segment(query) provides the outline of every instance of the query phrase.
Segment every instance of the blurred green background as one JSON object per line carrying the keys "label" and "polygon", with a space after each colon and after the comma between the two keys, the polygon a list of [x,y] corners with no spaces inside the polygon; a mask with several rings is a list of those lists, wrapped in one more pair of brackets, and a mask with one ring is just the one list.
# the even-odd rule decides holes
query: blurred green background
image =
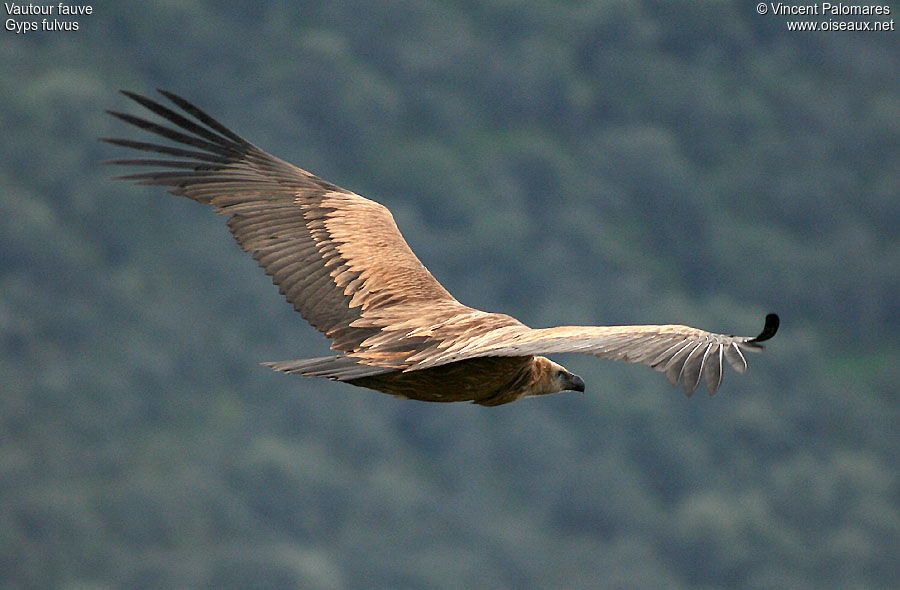
{"label": "blurred green background", "polygon": [[[0,588],[890,588],[900,573],[900,405],[900,47],[897,33],[789,33],[782,17],[758,16],[753,3],[700,1],[488,2],[425,1],[272,3],[174,1],[96,3],[75,32],[0,34]],[[687,398],[652,370],[572,355],[557,358],[588,381],[587,395],[568,393],[492,408],[410,402],[341,384],[281,376],[256,363],[327,354],[327,342],[303,322],[208,209],[153,189],[108,181],[115,172],[97,163],[125,152],[96,141],[97,136],[141,136],[103,113],[104,108],[141,112],[115,90],[149,93],[158,86],[182,94],[264,149],[390,207],[406,237],[428,268],[465,304],[514,315],[528,324],[685,323],[716,331],[755,335],[767,310],[781,313],[783,329],[743,377],[730,372],[719,395]]]}

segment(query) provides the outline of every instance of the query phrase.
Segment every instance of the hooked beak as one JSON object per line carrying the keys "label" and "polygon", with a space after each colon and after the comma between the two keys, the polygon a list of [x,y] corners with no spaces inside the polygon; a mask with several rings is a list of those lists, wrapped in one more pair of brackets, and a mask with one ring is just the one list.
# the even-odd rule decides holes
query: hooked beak
{"label": "hooked beak", "polygon": [[574,374],[570,374],[567,390],[582,392],[582,394],[585,390],[585,383],[583,379],[579,376]]}

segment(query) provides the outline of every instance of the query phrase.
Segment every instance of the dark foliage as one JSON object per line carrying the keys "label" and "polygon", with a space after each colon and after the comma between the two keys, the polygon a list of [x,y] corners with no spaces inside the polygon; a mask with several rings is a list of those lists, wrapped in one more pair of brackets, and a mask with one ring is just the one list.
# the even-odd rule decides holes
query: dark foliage
{"label": "dark foliage", "polygon": [[[301,2],[292,8],[249,2],[101,3],[76,32],[1,34],[0,168],[0,587],[608,588],[889,588],[897,581],[900,526],[897,384],[900,380],[900,55],[897,33],[789,33],[782,17],[760,16],[744,2],[440,2]],[[326,354],[327,344],[286,304],[210,211],[154,190],[113,183],[98,161],[123,155],[95,137],[121,135],[123,126],[102,112],[130,108],[116,89],[169,88],[190,99],[264,149],[389,206],[420,259],[463,303],[514,315],[529,324],[686,323],[713,330],[752,333],[767,310],[782,314],[782,330],[744,376],[729,375],[717,397],[685,397],[648,369],[571,356],[563,361],[588,382],[587,395],[565,394],[494,408],[407,402],[340,384],[288,378],[259,367],[256,362]]]}

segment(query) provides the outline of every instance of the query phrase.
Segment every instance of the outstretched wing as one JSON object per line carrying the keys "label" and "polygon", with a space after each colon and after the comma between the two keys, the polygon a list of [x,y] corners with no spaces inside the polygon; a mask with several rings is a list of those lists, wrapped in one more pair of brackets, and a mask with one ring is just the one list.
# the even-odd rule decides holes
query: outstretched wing
{"label": "outstretched wing", "polygon": [[[108,111],[113,116],[170,141],[168,145],[120,139],[100,138],[108,143],[162,155],[167,158],[118,159],[108,163],[154,167],[154,171],[121,176],[137,183],[170,187],[170,193],[213,206],[218,213],[230,216],[227,224],[239,245],[256,259],[294,308],[312,325],[333,340],[332,349],[347,352],[360,352],[363,341],[378,335],[385,326],[378,318],[408,318],[408,314],[396,313],[398,307],[411,311],[424,324],[472,310],[457,302],[415,256],[400,233],[388,209],[281,160],[252,145],[184,99],[166,91],[158,91],[180,109],[180,113],[141,95],[122,91],[127,96],[167,121],[167,126],[128,114]],[[392,358],[410,355],[416,342],[411,340],[362,358],[382,366],[395,366]]]}
{"label": "outstretched wing", "polygon": [[476,338],[460,341],[439,351],[432,351],[410,357],[412,364],[407,370],[417,370],[478,356],[513,356],[575,352],[591,354],[600,358],[644,364],[664,373],[672,384],[676,385],[681,381],[687,394],[691,395],[704,377],[709,395],[714,394],[721,384],[726,360],[738,373],[743,373],[747,367],[745,352],[762,350],[762,342],[774,336],[779,326],[779,317],[775,314],[768,314],[762,331],[757,337],[745,337],[717,334],[681,325],[659,325],[592,327],[567,326],[542,329],[532,329],[515,326],[503,327],[484,333]]}
{"label": "outstretched wing", "polygon": [[124,113],[109,111],[113,116],[170,141],[169,145],[104,137],[102,141],[164,157],[111,160],[113,164],[155,167],[153,171],[118,177],[142,184],[168,186],[171,193],[213,206],[218,213],[229,216],[228,226],[241,248],[252,254],[284,295],[309,323],[333,340],[332,348],[350,356],[323,359],[340,365],[342,371],[369,373],[368,369],[350,366],[355,362],[371,368],[418,370],[476,357],[582,352],[605,358],[642,363],[664,372],[675,385],[682,380],[687,393],[692,393],[704,375],[710,394],[721,385],[724,360],[741,373],[746,369],[745,350],[756,350],[777,331],[778,317],[769,314],[763,332],[755,338],[719,335],[685,326],[562,327],[533,330],[507,315],[487,313],[459,304],[414,256],[386,207],[334,185],[257,148],[184,99],[160,90],[181,112],[134,93],[122,92],[168,122],[169,126]]}

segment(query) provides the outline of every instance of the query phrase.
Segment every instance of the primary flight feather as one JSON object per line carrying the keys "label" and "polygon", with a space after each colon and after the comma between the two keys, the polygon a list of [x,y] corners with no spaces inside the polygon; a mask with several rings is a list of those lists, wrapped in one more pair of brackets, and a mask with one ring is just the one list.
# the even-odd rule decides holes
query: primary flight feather
{"label": "primary flight feather", "polygon": [[742,374],[746,369],[745,351],[757,351],[778,329],[778,316],[769,313],[763,331],[756,337],[727,336],[680,325],[529,328],[511,316],[480,311],[459,303],[429,272],[406,244],[388,208],[330,183],[256,148],[182,97],[160,90],[176,109],[131,92],[122,92],[169,123],[165,125],[125,113],[107,111],[113,116],[171,142],[167,144],[108,138],[102,141],[167,157],[110,160],[113,164],[154,167],[152,171],[117,177],[141,184],[168,186],[170,193],[213,206],[218,213],[229,216],[227,224],[241,248],[252,255],[302,317],[331,340],[337,355],[264,364],[282,372],[333,379],[421,401],[470,401],[484,405],[500,405],[526,397],[568,390],[584,391],[584,380],[539,354],[574,352],[647,365],[665,373],[672,384],[682,383],[689,396],[703,379],[710,395],[720,387],[726,363]]}

